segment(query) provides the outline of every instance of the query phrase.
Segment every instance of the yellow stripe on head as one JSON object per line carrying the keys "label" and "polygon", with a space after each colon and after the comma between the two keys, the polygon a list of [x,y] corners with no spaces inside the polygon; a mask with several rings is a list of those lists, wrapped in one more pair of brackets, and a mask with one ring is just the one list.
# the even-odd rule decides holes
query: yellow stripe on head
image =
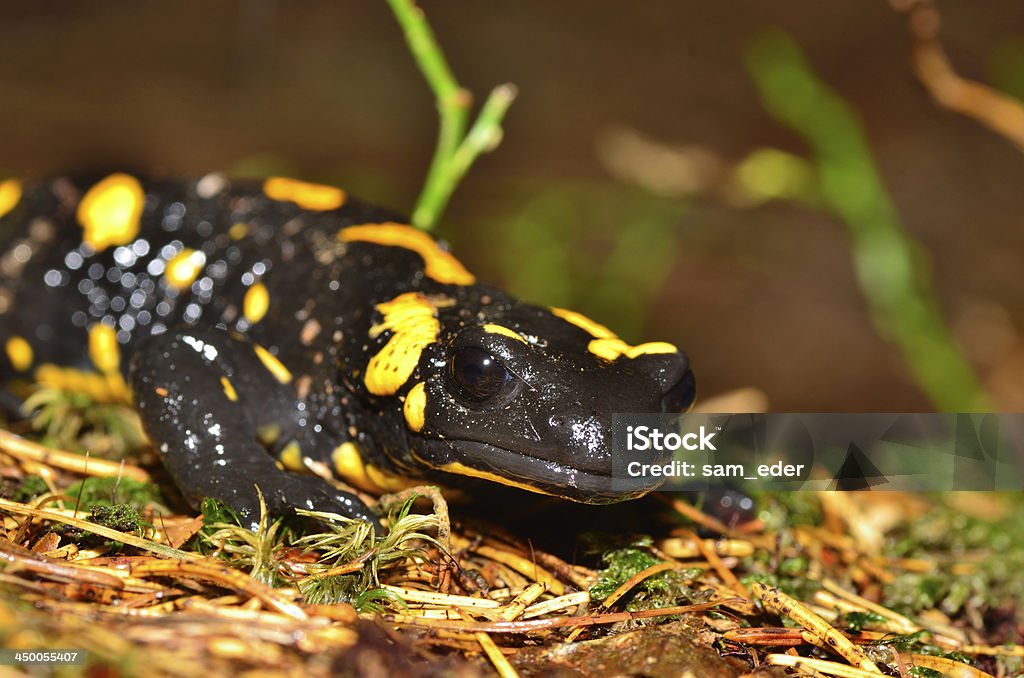
{"label": "yellow stripe on head", "polygon": [[104,324],[98,323],[91,326],[88,333],[88,348],[90,358],[93,364],[100,372],[107,373],[117,372],[120,365],[121,355],[114,328]]}
{"label": "yellow stripe on head", "polygon": [[624,355],[628,358],[634,359],[642,355],[676,353],[678,349],[672,344],[665,342],[650,342],[638,345],[632,346],[620,339],[593,339],[588,346],[589,352],[608,361],[613,361]]}
{"label": "yellow stripe on head", "polygon": [[134,240],[139,231],[141,217],[145,201],[145,195],[142,187],[138,180],[126,174],[112,174],[91,187],[78,205],[76,216],[84,231],[83,241],[98,253],[113,245],[122,245]]}
{"label": "yellow stripe on head", "polygon": [[266,287],[262,282],[258,282],[250,286],[245,295],[243,301],[243,312],[244,316],[250,323],[255,324],[262,320],[269,308],[270,300],[269,292]]}
{"label": "yellow stripe on head", "polygon": [[482,329],[488,333],[503,335],[524,343],[528,343],[526,339],[518,333],[511,329],[497,324],[485,324]]}
{"label": "yellow stripe on head", "polygon": [[391,331],[392,335],[382,349],[370,359],[363,381],[371,394],[383,396],[395,394],[413,373],[425,348],[436,340],[440,329],[440,324],[437,318],[437,307],[427,296],[409,291],[390,301],[379,304],[375,307],[383,316],[383,321],[370,329],[370,338],[374,339],[385,331]]}
{"label": "yellow stripe on head", "polygon": [[558,317],[586,331],[596,338],[603,339],[607,339],[616,338],[616,335],[609,329],[584,315],[577,312],[565,309],[552,307],[551,312]]}
{"label": "yellow stripe on head", "polygon": [[279,382],[283,384],[291,383],[292,375],[279,359],[263,347],[258,345],[254,345],[254,350],[257,356],[266,368],[275,378]]}
{"label": "yellow stripe on head", "polygon": [[0,183],[0,219],[16,207],[22,196],[22,185],[20,181],[16,179],[8,179]]}
{"label": "yellow stripe on head", "polygon": [[5,346],[6,353],[11,364],[16,371],[23,372],[27,370],[31,367],[34,360],[34,353],[32,348],[28,341],[22,337],[18,336],[12,336],[7,339]]}
{"label": "yellow stripe on head", "polygon": [[206,256],[203,252],[185,248],[168,261],[164,274],[164,278],[168,285],[180,291],[188,289],[200,274],[206,262]]}
{"label": "yellow stripe on head", "polygon": [[389,222],[378,224],[368,224],[348,227],[339,231],[338,238],[343,242],[367,242],[384,246],[402,247],[418,254],[424,260],[424,272],[426,276],[442,284],[469,285],[475,283],[475,277],[450,253],[442,249],[434,239],[424,232],[407,225]]}
{"label": "yellow stripe on head", "polygon": [[606,327],[577,312],[559,308],[550,308],[551,312],[558,317],[586,331],[595,338],[588,343],[588,351],[600,358],[612,362],[622,356],[633,359],[643,355],[674,353],[678,351],[677,347],[667,342],[650,342],[634,346],[629,344],[618,337]]}
{"label": "yellow stripe on head", "polygon": [[336,209],[342,206],[346,200],[346,193],[341,189],[330,186],[305,182],[285,177],[270,177],[263,183],[263,193],[273,200],[293,202],[303,209],[315,211],[324,211]]}

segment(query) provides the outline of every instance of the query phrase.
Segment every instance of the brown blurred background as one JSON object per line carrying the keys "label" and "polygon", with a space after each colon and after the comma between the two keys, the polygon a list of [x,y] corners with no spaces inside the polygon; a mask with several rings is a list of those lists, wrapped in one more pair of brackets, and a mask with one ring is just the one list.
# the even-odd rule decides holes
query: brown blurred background
{"label": "brown blurred background", "polygon": [[[859,113],[880,172],[908,232],[924,244],[941,307],[958,341],[1002,409],[1024,409],[1024,223],[1024,153],[979,124],[936,106],[912,74],[906,19],[882,0],[762,1],[651,0],[641,3],[526,0],[506,3],[422,2],[458,78],[482,99],[491,86],[509,80],[519,87],[499,150],[481,160],[456,192],[440,231],[481,279],[509,285],[537,302],[571,305],[589,312],[631,340],[665,338],[691,354],[703,395],[754,385],[768,394],[772,409],[794,411],[911,411],[932,409],[896,351],[873,328],[853,272],[844,227],[826,211],[788,200],[741,207],[714,191],[658,196],[628,182],[608,158],[608,132],[630,130],[656,145],[698,147],[712,165],[727,166],[764,145],[806,155],[804,141],[767,114],[743,60],[747,47],[763,30],[780,27],[802,47],[813,70]],[[187,176],[215,169],[246,173],[282,172],[340,183],[368,200],[409,211],[421,184],[437,132],[432,100],[384,0],[372,2],[55,2],[0,2],[0,171],[34,176],[75,168],[134,168]],[[1024,94],[1024,2],[941,3],[944,45],[961,74]]]}

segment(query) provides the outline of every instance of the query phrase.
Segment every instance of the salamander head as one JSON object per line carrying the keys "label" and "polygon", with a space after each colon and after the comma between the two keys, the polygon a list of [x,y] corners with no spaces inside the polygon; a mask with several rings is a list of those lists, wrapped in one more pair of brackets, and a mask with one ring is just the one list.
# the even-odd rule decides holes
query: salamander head
{"label": "salamander head", "polygon": [[[371,361],[365,378],[370,390],[381,388],[374,378],[397,374],[402,381],[396,395],[404,395],[403,412],[408,434],[408,447],[416,461],[438,471],[479,478],[587,503],[607,503],[640,496],[657,486],[649,480],[612,479],[612,413],[685,411],[693,404],[696,385],[686,357],[670,344],[660,342],[630,346],[603,327],[581,315],[568,311],[526,305],[495,293],[483,304],[447,303],[419,295],[404,297],[402,308],[383,308],[384,322],[376,327],[393,330],[389,341]],[[421,333],[419,351],[408,355],[417,331]],[[424,325],[429,307],[436,323]]]}

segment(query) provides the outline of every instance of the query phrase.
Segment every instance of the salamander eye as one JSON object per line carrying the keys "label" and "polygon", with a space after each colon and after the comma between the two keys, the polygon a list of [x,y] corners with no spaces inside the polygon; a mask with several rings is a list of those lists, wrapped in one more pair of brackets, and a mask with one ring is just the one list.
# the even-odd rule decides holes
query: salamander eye
{"label": "salamander eye", "polygon": [[687,412],[692,406],[696,397],[696,388],[695,379],[692,371],[688,369],[683,377],[663,395],[662,402],[662,408],[664,412]]}
{"label": "salamander eye", "polygon": [[461,396],[469,402],[480,403],[497,395],[512,378],[511,374],[496,358],[486,351],[475,347],[462,347],[455,352],[450,362],[451,377]]}

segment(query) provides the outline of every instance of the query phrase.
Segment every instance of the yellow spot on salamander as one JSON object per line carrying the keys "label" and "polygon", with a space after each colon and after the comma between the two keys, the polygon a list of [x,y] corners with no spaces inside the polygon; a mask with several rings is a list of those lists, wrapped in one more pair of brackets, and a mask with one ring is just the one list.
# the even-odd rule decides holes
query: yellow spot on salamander
{"label": "yellow spot on salamander", "polygon": [[299,443],[293,440],[286,445],[279,454],[279,459],[287,471],[302,471],[306,469]]}
{"label": "yellow spot on salamander", "polygon": [[107,374],[117,372],[120,365],[121,355],[114,328],[98,323],[90,327],[88,334],[88,349],[90,358],[94,366],[101,372]]}
{"label": "yellow spot on salamander", "polygon": [[397,492],[423,484],[415,479],[406,478],[394,473],[383,470],[372,464],[366,464],[366,473],[370,481],[377,488],[372,491],[376,494],[391,492]]}
{"label": "yellow spot on salamander", "polygon": [[503,335],[524,343],[528,343],[527,340],[518,333],[511,329],[497,324],[485,324],[482,329],[488,333]]}
{"label": "yellow spot on salamander", "polygon": [[220,381],[221,384],[226,397],[233,402],[237,402],[238,396],[234,386],[226,376],[221,376]]}
{"label": "yellow spot on salamander", "polygon": [[169,286],[182,291],[188,289],[197,278],[206,262],[206,257],[203,252],[185,248],[169,260],[165,270],[164,277]]}
{"label": "yellow spot on salamander", "polygon": [[512,480],[494,473],[473,468],[459,462],[453,462],[439,466],[440,470],[450,473],[483,479],[505,485],[541,494],[552,496],[557,496],[552,493],[523,482]]}
{"label": "yellow spot on salamander", "polygon": [[236,241],[241,240],[248,236],[249,232],[249,228],[247,224],[243,223],[234,223],[228,231],[228,234],[231,239]]}
{"label": "yellow spot on salamander", "polygon": [[373,340],[386,331],[392,331],[392,335],[383,348],[369,360],[364,381],[369,393],[382,396],[393,395],[409,379],[419,362],[423,349],[436,340],[440,329],[440,324],[437,318],[437,307],[427,296],[409,291],[390,301],[379,304],[375,307],[383,316],[382,322],[371,327],[369,335]]}
{"label": "yellow spot on salamander", "polygon": [[322,211],[337,209],[343,205],[346,199],[346,193],[341,189],[330,186],[299,181],[294,179],[282,177],[271,177],[264,181],[263,191],[269,198],[279,201],[290,201],[307,210]]}
{"label": "yellow spot on salamander", "polygon": [[292,375],[288,369],[281,363],[279,359],[264,348],[258,345],[253,345],[257,356],[263,364],[280,383],[285,384],[289,383],[292,379]]}
{"label": "yellow spot on salamander", "polygon": [[243,313],[246,319],[253,324],[258,323],[266,314],[269,308],[270,300],[269,293],[265,285],[261,282],[257,282],[248,289],[243,300]]}
{"label": "yellow spot on salamander", "polygon": [[21,372],[28,370],[32,365],[34,358],[34,352],[29,342],[22,337],[18,336],[11,336],[6,342],[5,348],[9,361],[15,370]]}
{"label": "yellow spot on salamander", "polygon": [[257,430],[257,438],[263,445],[269,447],[275,444],[280,436],[281,432],[280,426],[275,423],[260,426]]}
{"label": "yellow spot on salamander", "polygon": [[346,441],[332,451],[332,461],[336,475],[353,486],[364,491],[377,494],[388,492],[396,492],[419,484],[416,480],[401,477],[397,475],[380,469],[373,465],[364,463],[358,446],[350,441]]}
{"label": "yellow spot on salamander", "polygon": [[441,249],[437,242],[424,232],[407,225],[388,222],[379,224],[370,224],[348,227],[339,231],[338,238],[344,242],[368,242],[384,246],[402,247],[420,255],[424,262],[424,273],[431,279],[443,284],[468,285],[475,283],[475,277],[450,253]]}
{"label": "yellow spot on salamander", "polygon": [[112,245],[122,245],[130,242],[137,236],[145,200],[144,192],[139,181],[127,174],[112,174],[94,185],[84,196],[77,209],[77,218],[84,230],[83,241],[97,252],[101,251]]}
{"label": "yellow spot on salamander", "polygon": [[132,404],[132,399],[130,390],[119,371],[106,374],[64,367],[46,363],[36,368],[33,377],[37,385],[84,395],[98,403],[121,404]]}
{"label": "yellow spot on salamander", "polygon": [[369,480],[366,475],[365,467],[358,448],[354,442],[346,441],[332,451],[332,462],[336,473],[338,477],[355,486],[369,492]]}
{"label": "yellow spot on salamander", "polygon": [[22,195],[22,186],[20,181],[16,179],[8,179],[0,183],[0,217],[4,216],[14,209],[20,200]]}
{"label": "yellow spot on salamander", "polygon": [[594,338],[588,345],[588,351],[604,360],[613,361],[624,355],[631,359],[636,358],[642,355],[672,353],[677,352],[677,347],[667,342],[650,342],[634,346],[627,343],[618,337],[606,327],[577,312],[558,308],[551,308],[551,312],[558,317],[590,333]]}
{"label": "yellow spot on salamander", "polygon": [[424,382],[420,382],[413,386],[411,390],[407,394],[403,409],[404,416],[408,427],[411,431],[417,432],[421,431],[425,423],[426,395]]}

